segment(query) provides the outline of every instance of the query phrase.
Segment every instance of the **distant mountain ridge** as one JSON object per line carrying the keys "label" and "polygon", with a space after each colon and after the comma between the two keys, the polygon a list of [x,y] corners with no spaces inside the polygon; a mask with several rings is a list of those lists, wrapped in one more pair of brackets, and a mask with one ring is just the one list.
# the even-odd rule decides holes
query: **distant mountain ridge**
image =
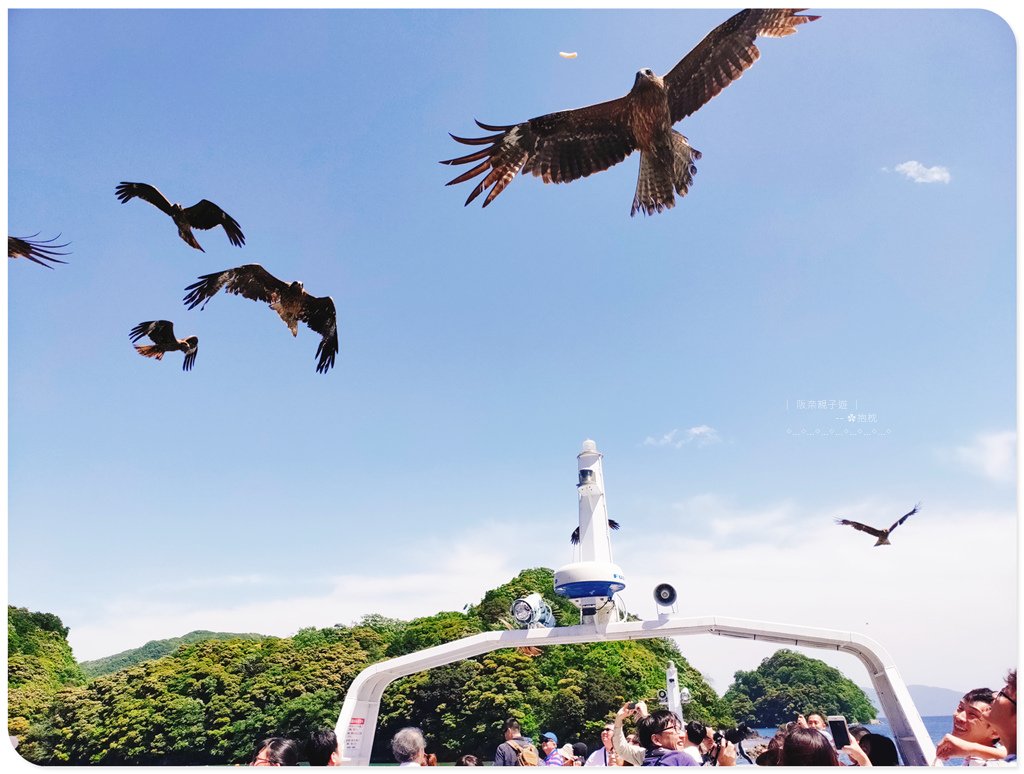
{"label": "distant mountain ridge", "polygon": [[196,630],[179,637],[160,640],[153,640],[140,647],[121,652],[110,656],[94,660],[78,662],[82,671],[89,679],[105,675],[171,654],[180,646],[213,639],[224,640],[232,639],[255,640],[267,639],[269,635],[253,633],[233,633]]}
{"label": "distant mountain ridge", "polygon": [[[958,691],[946,688],[920,685],[908,685],[907,688],[921,716],[931,716],[952,715],[965,691]],[[881,705],[876,692],[870,687],[863,687],[862,689],[883,716]]]}

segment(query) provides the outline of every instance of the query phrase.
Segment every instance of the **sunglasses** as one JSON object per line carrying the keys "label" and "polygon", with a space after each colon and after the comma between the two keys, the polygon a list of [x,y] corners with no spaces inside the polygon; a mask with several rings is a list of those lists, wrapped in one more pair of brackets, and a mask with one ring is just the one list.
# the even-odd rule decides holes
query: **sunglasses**
{"label": "sunglasses", "polygon": [[1001,689],[1001,690],[997,692],[996,697],[1002,697],[1008,700],[1015,707],[1017,702],[1006,693],[1005,689]]}

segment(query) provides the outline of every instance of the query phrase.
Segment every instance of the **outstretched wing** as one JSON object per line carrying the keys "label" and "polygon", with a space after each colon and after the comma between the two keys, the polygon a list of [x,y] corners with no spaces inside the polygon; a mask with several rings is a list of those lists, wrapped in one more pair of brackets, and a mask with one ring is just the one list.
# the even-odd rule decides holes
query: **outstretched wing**
{"label": "outstretched wing", "polygon": [[117,197],[123,204],[136,197],[140,198],[152,204],[168,215],[173,217],[171,204],[157,188],[148,184],[122,181],[115,189]]}
{"label": "outstretched wing", "polygon": [[194,364],[198,350],[198,337],[192,336],[184,340],[185,347],[184,351],[185,355],[183,363],[183,371],[190,371]]}
{"label": "outstretched wing", "polygon": [[905,514],[899,519],[889,528],[889,532],[890,532],[903,523],[907,519],[912,515],[918,512],[921,504],[917,503],[911,511]]}
{"label": "outstretched wing", "polygon": [[240,247],[246,242],[244,236],[237,221],[215,204],[208,200],[204,199],[194,205],[183,210],[189,224],[194,228],[209,230],[219,225],[223,227],[232,245]]}
{"label": "outstretched wing", "polygon": [[201,304],[204,305],[222,288],[227,292],[240,295],[253,300],[270,303],[274,297],[282,295],[289,286],[275,277],[258,264],[249,264],[219,272],[200,276],[197,282],[187,286],[184,301],[190,310]]}
{"label": "outstretched wing", "polygon": [[553,113],[510,126],[494,126],[475,121],[480,128],[498,133],[478,138],[451,137],[464,145],[483,145],[488,146],[468,155],[439,162],[450,166],[478,161],[482,162],[446,184],[453,185],[484,175],[465,201],[466,206],[486,189],[491,188],[483,203],[484,208],[500,194],[520,171],[541,177],[545,183],[564,183],[602,171],[624,160],[637,146],[628,118],[628,97],[577,109]]}
{"label": "outstretched wing", "polygon": [[836,519],[836,524],[851,526],[857,530],[865,532],[877,537],[881,537],[884,533],[883,531],[855,521],[844,519]]}
{"label": "outstretched wing", "polygon": [[736,14],[713,30],[664,77],[669,100],[672,123],[677,122],[695,112],[743,74],[759,58],[760,53],[754,42],[756,37],[782,37],[795,33],[797,25],[816,20],[820,16],[796,15],[801,9],[746,9]]}
{"label": "outstretched wing", "polygon": [[142,322],[133,327],[130,333],[131,341],[136,342],[144,336],[148,336],[164,353],[178,348],[178,342],[174,334],[172,322],[164,320]]}
{"label": "outstretched wing", "polygon": [[326,373],[334,364],[339,347],[337,332],[336,309],[331,297],[315,297],[303,291],[302,305],[299,317],[307,326],[322,337],[316,353],[319,360],[317,368],[317,373]]}
{"label": "outstretched wing", "polygon": [[67,247],[69,243],[59,244],[53,244],[61,235],[48,240],[33,240],[37,233],[31,237],[23,238],[8,236],[8,250],[10,258],[26,258],[48,268],[54,268],[44,261],[67,264],[55,256],[66,256],[69,253],[59,252],[59,248]]}

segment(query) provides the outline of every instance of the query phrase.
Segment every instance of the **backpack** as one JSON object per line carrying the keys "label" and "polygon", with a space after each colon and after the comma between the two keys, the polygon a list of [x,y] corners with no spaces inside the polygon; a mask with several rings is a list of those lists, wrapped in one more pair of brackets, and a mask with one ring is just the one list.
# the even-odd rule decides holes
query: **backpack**
{"label": "backpack", "polygon": [[527,743],[524,747],[511,740],[507,742],[517,754],[517,765],[522,766],[539,766],[539,755],[537,749],[532,743]]}

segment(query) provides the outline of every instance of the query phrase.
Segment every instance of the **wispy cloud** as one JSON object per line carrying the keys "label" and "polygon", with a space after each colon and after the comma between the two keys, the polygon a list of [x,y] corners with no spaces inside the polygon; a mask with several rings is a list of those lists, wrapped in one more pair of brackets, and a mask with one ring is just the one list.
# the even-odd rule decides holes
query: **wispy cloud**
{"label": "wispy cloud", "polygon": [[915,159],[896,165],[895,170],[916,183],[949,183],[952,179],[948,168],[941,166],[926,167]]}
{"label": "wispy cloud", "polygon": [[[615,535],[615,559],[629,578],[622,600],[629,611],[649,620],[658,614],[651,593],[657,583],[671,582],[680,592],[679,615],[755,619],[858,632],[881,642],[910,681],[965,690],[975,685],[994,683],[1016,655],[1017,618],[1006,610],[1014,606],[1016,513],[1011,509],[958,511],[936,502],[899,530],[892,546],[875,548],[873,539],[831,522],[837,513],[869,523],[883,523],[906,510],[907,503],[884,501],[832,503],[811,509],[792,501],[740,507],[725,495],[706,493],[667,505],[657,525],[629,523]],[[234,604],[205,590],[199,596],[174,596],[132,588],[87,618],[68,621],[76,659],[93,659],[198,629],[288,635],[304,627],[349,623],[370,612],[403,619],[461,608],[529,566],[557,567],[573,559],[570,546],[541,541],[496,541],[495,525],[468,534],[450,533],[399,549],[382,540],[380,572],[371,575],[339,574],[306,579],[297,593],[260,594]],[[761,659],[781,646],[702,635],[679,639],[688,661],[724,692],[736,669],[753,669]],[[1006,559],[986,566],[983,583],[993,593],[979,594],[976,586],[951,583],[964,556],[989,556],[1000,550]],[[852,656],[809,650],[808,655],[829,661],[865,686],[870,679]],[[949,610],[968,609],[979,619],[993,622],[984,639],[969,627],[949,627]],[[947,652],[971,652],[975,658],[950,665]],[[573,525],[571,519],[559,526],[567,533]],[[947,648],[923,647],[941,641]]]}
{"label": "wispy cloud", "polygon": [[950,458],[970,471],[993,481],[1004,483],[1011,483],[1015,481],[1016,467],[1016,434],[1014,430],[978,434],[970,444],[956,447],[950,451],[940,452],[940,456]]}
{"label": "wispy cloud", "polygon": [[700,446],[704,446],[721,441],[717,430],[707,425],[700,425],[681,431],[677,428],[659,437],[647,436],[643,442],[644,446],[669,446],[675,448],[679,448],[692,443]]}

